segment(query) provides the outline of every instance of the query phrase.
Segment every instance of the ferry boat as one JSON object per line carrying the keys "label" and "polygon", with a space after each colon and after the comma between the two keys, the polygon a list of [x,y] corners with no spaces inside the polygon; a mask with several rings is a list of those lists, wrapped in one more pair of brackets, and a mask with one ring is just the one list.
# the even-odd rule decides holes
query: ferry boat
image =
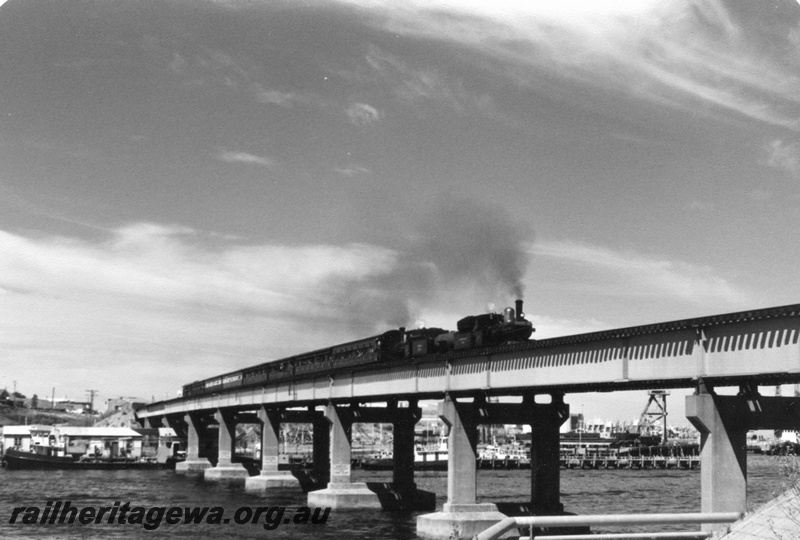
{"label": "ferry boat", "polygon": [[173,468],[180,459],[171,453],[169,448],[164,447],[165,452],[159,452],[155,459],[151,460],[136,458],[118,457],[114,458],[85,455],[78,457],[63,453],[63,448],[50,446],[36,445],[29,451],[11,448],[6,450],[3,455],[2,462],[3,466],[10,470],[40,469],[59,470],[104,470],[127,469],[158,469]]}
{"label": "ferry boat", "polygon": [[448,440],[446,435],[440,435],[436,442],[425,445],[415,445],[414,458],[414,467],[418,470],[447,470],[448,464]]}
{"label": "ferry boat", "polygon": [[3,426],[3,439],[7,442],[13,442],[13,446],[7,447],[2,457],[2,465],[10,469],[109,469],[132,468],[172,468],[177,461],[185,459],[184,445],[170,428],[144,429],[137,430],[125,427],[95,426],[61,426],[28,425],[22,426]]}

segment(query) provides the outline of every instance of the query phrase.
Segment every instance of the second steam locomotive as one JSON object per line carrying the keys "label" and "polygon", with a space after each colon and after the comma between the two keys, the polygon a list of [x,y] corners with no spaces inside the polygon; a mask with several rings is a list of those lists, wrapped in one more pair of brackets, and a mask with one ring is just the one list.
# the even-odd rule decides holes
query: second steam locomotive
{"label": "second steam locomotive", "polygon": [[254,366],[213,378],[194,382],[184,386],[182,392],[184,398],[214,394],[227,389],[294,380],[382,362],[407,361],[464,350],[489,347],[528,340],[534,330],[531,322],[526,319],[522,310],[523,300],[516,300],[515,308],[505,308],[502,314],[490,313],[465,317],[458,321],[456,331],[449,331],[439,328],[427,328],[408,330],[402,327],[382,334]]}

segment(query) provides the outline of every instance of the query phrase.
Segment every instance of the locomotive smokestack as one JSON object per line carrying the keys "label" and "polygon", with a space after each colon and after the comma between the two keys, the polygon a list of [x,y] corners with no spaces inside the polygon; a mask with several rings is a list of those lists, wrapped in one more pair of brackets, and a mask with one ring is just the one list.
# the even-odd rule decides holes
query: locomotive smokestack
{"label": "locomotive smokestack", "polygon": [[518,298],[515,302],[516,308],[516,316],[517,320],[522,320],[524,316],[523,309],[523,300]]}

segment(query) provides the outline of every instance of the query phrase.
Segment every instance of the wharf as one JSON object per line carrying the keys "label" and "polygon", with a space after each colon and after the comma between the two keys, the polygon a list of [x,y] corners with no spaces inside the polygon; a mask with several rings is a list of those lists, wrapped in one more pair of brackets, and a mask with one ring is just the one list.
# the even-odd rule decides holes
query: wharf
{"label": "wharf", "polygon": [[[562,456],[560,460],[560,467],[566,469],[638,469],[642,470],[655,469],[677,469],[692,470],[700,468],[700,458],[696,456],[686,457],[640,456],[627,458],[623,457],[570,457]],[[499,459],[483,459],[479,458],[476,463],[477,468],[483,470],[501,470],[530,469],[530,460],[505,458]],[[391,459],[372,460],[366,459],[364,460],[352,460],[351,467],[356,468],[379,470],[390,470],[394,467]],[[447,470],[447,461],[436,462],[437,467],[422,463],[415,463],[415,468],[419,470]]]}
{"label": "wharf", "polygon": [[598,457],[562,456],[560,460],[560,467],[570,469],[698,469],[700,465],[700,458],[696,456],[686,457],[643,456],[631,457]]}

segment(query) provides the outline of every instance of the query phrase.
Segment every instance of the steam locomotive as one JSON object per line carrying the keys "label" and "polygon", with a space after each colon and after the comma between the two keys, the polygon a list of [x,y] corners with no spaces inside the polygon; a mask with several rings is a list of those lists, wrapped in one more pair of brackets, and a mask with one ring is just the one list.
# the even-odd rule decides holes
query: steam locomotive
{"label": "steam locomotive", "polygon": [[506,307],[502,314],[490,313],[465,317],[458,321],[456,331],[449,331],[439,328],[426,328],[407,330],[402,327],[378,335],[261,364],[209,379],[188,384],[183,387],[182,396],[188,398],[218,393],[222,390],[296,380],[383,362],[408,361],[465,350],[489,347],[528,340],[534,330],[531,322],[526,319],[522,310],[523,300],[516,300],[516,308]]}

